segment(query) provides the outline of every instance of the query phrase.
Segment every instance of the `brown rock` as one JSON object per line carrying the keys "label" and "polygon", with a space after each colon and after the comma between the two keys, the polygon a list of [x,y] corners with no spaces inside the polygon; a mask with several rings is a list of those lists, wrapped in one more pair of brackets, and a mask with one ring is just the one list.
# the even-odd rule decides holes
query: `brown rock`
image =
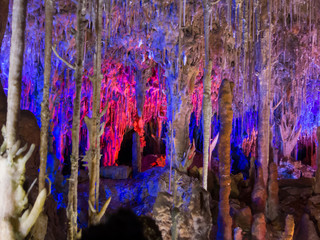
{"label": "brown rock", "polygon": [[243,174],[241,173],[239,173],[235,175],[231,175],[231,188],[230,197],[233,198],[238,198],[240,194],[239,188],[238,187],[239,183],[243,180]]}
{"label": "brown rock", "polygon": [[315,179],[313,178],[301,178],[297,179],[281,179],[278,181],[279,185],[279,188],[288,187],[302,188],[313,187],[314,183],[315,183]]}
{"label": "brown rock", "polygon": [[252,215],[250,207],[246,206],[248,207],[243,208],[236,212],[235,216],[234,217],[234,223],[236,227],[239,227],[245,231],[250,231],[252,222]]}
{"label": "brown rock", "polygon": [[315,206],[316,206],[320,207],[320,195],[317,195],[310,197],[308,201],[314,205]]}
{"label": "brown rock", "polygon": [[294,240],[318,240],[320,239],[316,231],[315,225],[314,224],[310,219],[308,215],[309,214],[304,214],[301,219],[298,226],[296,233],[294,235]]}

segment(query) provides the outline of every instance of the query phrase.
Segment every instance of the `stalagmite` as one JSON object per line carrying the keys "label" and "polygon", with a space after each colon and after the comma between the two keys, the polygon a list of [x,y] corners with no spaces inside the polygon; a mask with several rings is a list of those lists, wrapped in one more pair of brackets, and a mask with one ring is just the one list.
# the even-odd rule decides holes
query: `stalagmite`
{"label": "stalagmite", "polygon": [[224,79],[221,84],[219,91],[219,105],[220,113],[219,111],[220,127],[219,133],[220,137],[218,146],[219,162],[219,176],[220,184],[219,203],[218,226],[217,239],[226,239],[224,240],[232,239],[232,220],[229,213],[230,209],[229,202],[229,197],[231,189],[230,184],[231,184],[230,169],[231,160],[230,157],[230,137],[232,129],[232,120],[233,116],[232,105],[232,99],[233,83],[225,79]]}
{"label": "stalagmite", "polygon": [[277,163],[273,162],[269,164],[269,170],[268,189],[267,208],[266,212],[266,216],[268,220],[273,221],[278,217],[279,211],[279,199],[278,194],[279,190],[278,181],[278,174]]}
{"label": "stalagmite", "polygon": [[252,238],[252,240],[263,240],[267,239],[266,236],[267,231],[266,226],[266,222],[265,217],[263,213],[258,213],[253,216],[253,222],[251,230]]}
{"label": "stalagmite", "polygon": [[258,166],[255,167],[258,169],[256,174],[254,187],[252,193],[251,197],[252,199],[252,207],[253,213],[263,213],[265,212],[266,202],[267,196],[266,189],[263,176],[263,172],[262,167],[258,165]]}
{"label": "stalagmite", "polygon": [[282,236],[281,240],[292,240],[294,235],[294,230],[295,226],[294,219],[293,215],[287,215],[285,222],[285,231]]}

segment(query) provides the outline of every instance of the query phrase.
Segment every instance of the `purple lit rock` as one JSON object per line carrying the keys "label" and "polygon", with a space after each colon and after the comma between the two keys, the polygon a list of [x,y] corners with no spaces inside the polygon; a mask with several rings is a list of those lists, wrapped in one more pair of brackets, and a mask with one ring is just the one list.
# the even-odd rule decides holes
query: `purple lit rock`
{"label": "purple lit rock", "polygon": [[101,168],[100,173],[102,178],[117,179],[125,179],[129,178],[129,177],[132,172],[132,168],[128,166],[122,165],[120,166],[113,166],[105,167]]}

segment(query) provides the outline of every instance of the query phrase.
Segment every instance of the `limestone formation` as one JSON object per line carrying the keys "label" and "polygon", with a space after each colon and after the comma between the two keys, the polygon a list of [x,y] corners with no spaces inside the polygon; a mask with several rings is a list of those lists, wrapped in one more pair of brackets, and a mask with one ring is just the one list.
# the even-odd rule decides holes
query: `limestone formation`
{"label": "limestone formation", "polygon": [[229,199],[231,188],[230,183],[231,185],[230,169],[231,165],[230,152],[231,145],[230,144],[230,137],[232,129],[232,120],[233,116],[232,105],[232,97],[233,83],[225,79],[221,83],[219,94],[219,107],[220,111],[219,115],[220,121],[220,130],[219,132],[220,136],[218,148],[219,158],[219,179],[220,183],[219,204],[218,227],[217,239],[232,239],[232,231],[231,227],[232,223],[232,220],[229,213]]}

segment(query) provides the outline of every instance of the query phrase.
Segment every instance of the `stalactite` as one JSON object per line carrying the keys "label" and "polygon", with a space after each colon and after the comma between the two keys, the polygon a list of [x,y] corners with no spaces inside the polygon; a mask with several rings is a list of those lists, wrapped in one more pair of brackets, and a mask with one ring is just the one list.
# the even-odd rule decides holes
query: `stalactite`
{"label": "stalactite", "polygon": [[211,133],[211,118],[212,114],[211,95],[211,79],[212,63],[209,59],[209,36],[210,32],[209,27],[209,18],[210,14],[209,7],[210,7],[207,1],[203,0],[204,23],[205,45],[205,68],[203,80],[203,97],[202,108],[203,130],[203,187],[206,191],[207,189],[208,166],[209,158],[208,160],[209,154],[209,144]]}

